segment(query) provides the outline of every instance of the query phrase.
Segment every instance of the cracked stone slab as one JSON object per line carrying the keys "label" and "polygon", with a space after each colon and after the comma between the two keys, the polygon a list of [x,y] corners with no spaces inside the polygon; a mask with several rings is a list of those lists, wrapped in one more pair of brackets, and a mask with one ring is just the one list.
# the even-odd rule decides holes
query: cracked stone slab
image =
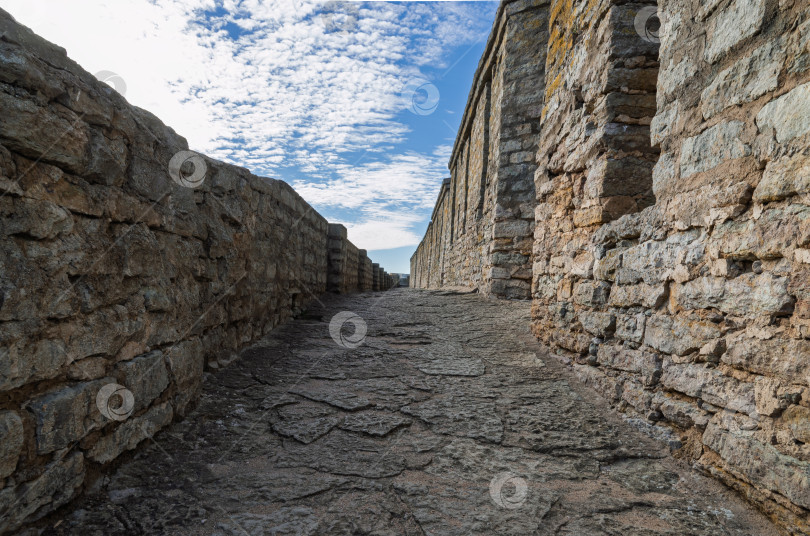
{"label": "cracked stone slab", "polygon": [[371,411],[347,415],[340,426],[340,428],[347,431],[362,433],[374,436],[385,436],[400,427],[412,424],[412,420],[401,415],[385,412]]}

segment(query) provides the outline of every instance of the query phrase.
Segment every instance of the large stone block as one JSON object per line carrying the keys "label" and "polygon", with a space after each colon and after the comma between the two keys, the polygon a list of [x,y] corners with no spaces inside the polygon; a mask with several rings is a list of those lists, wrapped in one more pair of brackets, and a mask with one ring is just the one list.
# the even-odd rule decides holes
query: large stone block
{"label": "large stone block", "polygon": [[25,522],[32,522],[52,512],[75,497],[84,480],[85,473],[84,458],[80,452],[75,452],[57,460],[47,466],[42,474],[33,480],[17,486],[4,489],[0,492],[0,533],[17,529]]}
{"label": "large stone block", "polygon": [[685,394],[689,396],[707,401],[711,404],[750,415],[756,414],[756,409],[754,385],[750,383],[745,383],[730,377],[726,376],[719,371],[699,364],[677,364],[665,361],[661,381],[665,387]]}
{"label": "large stone block", "polygon": [[173,415],[172,407],[169,401],[151,408],[141,416],[129,419],[117,426],[111,433],[100,438],[87,453],[88,459],[103,464],[113,460],[126,450],[131,450],[137,447],[139,443],[145,439],[150,438],[158,431],[171,423]]}
{"label": "large stone block", "polygon": [[7,476],[13,473],[16,467],[24,441],[22,420],[17,412],[11,411],[0,411],[0,481]]}
{"label": "large stone block", "polygon": [[96,396],[104,385],[115,382],[111,377],[90,382],[86,382],[54,391],[38,397],[28,404],[28,409],[34,416],[36,423],[36,445],[38,454],[46,454],[69,446],[83,437],[98,424],[102,422],[102,417],[96,405]]}
{"label": "large stone block", "polygon": [[792,311],[794,300],[788,292],[788,279],[768,273],[757,274],[747,273],[733,279],[710,277],[703,277],[681,284],[674,284],[672,288],[673,299],[678,306],[686,310],[705,309],[716,308],[726,313],[743,316],[784,313]]}
{"label": "large stone block", "polygon": [[753,196],[754,200],[760,202],[778,201],[794,195],[810,193],[810,156],[799,154],[788,157],[783,157],[768,163],[762,178],[755,190]]}
{"label": "large stone block", "polygon": [[714,63],[723,55],[743,40],[756,34],[761,28],[764,23],[767,5],[765,0],[733,0],[728,6],[716,14],[709,24],[709,34],[704,56],[709,63]]}
{"label": "large stone block", "polygon": [[653,315],[647,319],[644,340],[644,344],[664,353],[678,355],[685,355],[697,351],[707,343],[720,337],[721,333],[719,327],[711,323],[677,316]]}
{"label": "large stone block", "polygon": [[779,453],[773,446],[762,443],[753,437],[751,433],[742,431],[732,432],[720,426],[716,417],[709,424],[703,436],[703,444],[717,453],[732,467],[752,483],[765,489],[778,492],[796,504],[810,509],[810,464]]}
{"label": "large stone block", "polygon": [[134,412],[146,407],[164,391],[169,384],[169,377],[162,351],[154,351],[128,361],[122,362],[116,367],[116,375],[120,384],[124,386],[132,392],[134,397]]}
{"label": "large stone block", "polygon": [[721,357],[722,362],[754,373],[782,378],[787,381],[805,381],[810,386],[810,340],[803,340],[780,338],[770,334],[764,340],[758,330],[753,328],[730,334],[726,339],[727,350]]}
{"label": "large stone block", "polygon": [[703,90],[701,97],[701,107],[704,118],[708,119],[729,107],[753,101],[778,87],[778,78],[783,66],[786,54],[784,41],[776,41],[767,43],[757,49],[750,55],[738,61],[734,65],[719,73],[708,87]]}
{"label": "large stone block", "polygon": [[764,130],[768,128],[774,128],[776,132],[776,138],[779,143],[786,143],[797,137],[810,132],[810,82],[794,89],[763,107],[757,115],[756,122],[760,130]]}
{"label": "large stone block", "polygon": [[711,170],[726,161],[742,158],[752,154],[751,147],[740,140],[744,125],[740,120],[720,123],[708,129],[699,135],[685,139],[681,147],[680,172],[682,180],[694,174]]}

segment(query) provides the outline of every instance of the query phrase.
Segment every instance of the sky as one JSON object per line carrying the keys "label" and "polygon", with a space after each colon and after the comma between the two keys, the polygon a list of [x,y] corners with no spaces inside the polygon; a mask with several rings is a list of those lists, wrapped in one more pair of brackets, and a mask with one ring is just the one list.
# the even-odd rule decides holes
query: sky
{"label": "sky", "polygon": [[252,170],[254,174],[287,181],[330,222],[345,224],[350,240],[390,272],[409,273],[409,260],[426,229],[442,179],[449,176],[447,166],[476,68],[494,18],[498,2],[345,2],[313,0],[0,0],[0,6],[41,36],[65,48],[72,59],[122,92],[129,102],[152,112],[188,140],[191,149]]}

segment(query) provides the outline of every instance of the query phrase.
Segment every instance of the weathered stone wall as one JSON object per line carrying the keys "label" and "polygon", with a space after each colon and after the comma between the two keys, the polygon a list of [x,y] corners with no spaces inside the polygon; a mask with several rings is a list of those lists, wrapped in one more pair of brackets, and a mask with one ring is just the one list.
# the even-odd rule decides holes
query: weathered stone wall
{"label": "weathered stone wall", "polygon": [[358,266],[358,291],[369,291],[373,290],[373,284],[372,263],[367,254],[367,250],[361,249],[359,251]]}
{"label": "weathered stone wall", "polygon": [[[810,533],[810,212],[810,11],[806,2],[751,0],[700,1],[675,0],[663,3],[659,11],[662,22],[656,113],[651,125],[652,150],[645,131],[652,109],[652,83],[658,70],[649,44],[627,27],[644,4],[599,2],[561,2],[552,11],[552,36],[548,67],[548,96],[538,157],[533,326],[535,333],[570,358],[577,373],[619,407],[662,433],[674,429],[682,454],[745,495],[794,534]],[[650,166],[658,149],[661,155],[651,173]]]}
{"label": "weathered stone wall", "polygon": [[452,177],[443,184],[425,237],[412,258],[411,274],[414,286],[425,288],[458,287],[475,288],[486,295],[516,298],[530,298],[532,233],[535,201],[533,181],[535,148],[537,143],[544,88],[545,43],[547,39],[548,0],[514,0],[501,3],[484,55],[479,64],[449,165]]}
{"label": "weathered stone wall", "polygon": [[360,290],[359,284],[360,254],[360,250],[347,239],[347,229],[342,224],[328,224],[328,262],[327,291],[339,293],[350,293]]}
{"label": "weathered stone wall", "polygon": [[[233,359],[234,352],[303,309],[327,284],[327,222],[284,182],[254,176],[246,170],[188,152],[184,166],[169,164],[177,153],[187,150],[187,142],[146,111],[130,106],[119,94],[68,59],[65,51],[39,38],[0,10],[0,534],[37,519],[74,498],[106,465],[188,411],[200,391],[204,368],[216,369]],[[358,263],[345,265],[357,275]]]}

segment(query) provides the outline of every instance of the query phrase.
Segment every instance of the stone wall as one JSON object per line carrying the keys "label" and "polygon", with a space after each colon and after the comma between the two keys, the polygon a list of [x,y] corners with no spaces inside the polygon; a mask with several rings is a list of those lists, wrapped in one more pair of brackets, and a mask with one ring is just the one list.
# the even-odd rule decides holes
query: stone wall
{"label": "stone wall", "polygon": [[[187,152],[187,142],[146,111],[130,106],[118,93],[70,61],[65,51],[39,38],[0,9],[0,534],[37,519],[73,499],[98,476],[105,466],[187,412],[200,392],[204,369],[214,370],[233,360],[234,353],[306,307],[313,298],[327,290],[327,222],[284,182],[253,176],[249,171]],[[358,255],[348,246],[347,270],[356,276],[343,282],[343,291],[357,285]]]}
{"label": "stone wall", "polygon": [[[466,287],[494,296],[518,297],[526,276],[526,225],[532,229],[532,330],[585,380],[648,431],[670,440],[676,452],[732,486],[793,533],[810,533],[810,86],[810,11],[806,0],[675,0],[662,4],[660,37],[655,1],[557,0],[535,5],[528,35],[531,51],[517,45],[510,56],[510,17],[531,4],[503,2],[475,81],[451,162],[452,178],[443,183],[428,231],[410,263],[415,288]],[[504,146],[523,152],[529,142],[536,144],[536,170],[518,152],[508,157],[518,176],[534,171],[533,189],[505,172]],[[527,125],[505,132],[505,102],[522,102]],[[521,143],[496,143],[518,132],[526,132]],[[479,156],[482,142],[490,146],[483,164]],[[481,198],[469,194],[483,184]]]}
{"label": "stone wall", "polygon": [[[347,239],[347,229],[342,224],[328,224],[328,264],[327,291],[341,293],[349,293],[361,290],[359,283],[360,279],[360,267],[361,257],[360,250]],[[367,259],[366,251],[362,249],[364,258]]]}
{"label": "stone wall", "polygon": [[501,4],[484,54],[479,63],[449,165],[452,177],[443,183],[427,232],[411,261],[412,286],[424,288],[458,287],[475,288],[486,295],[516,298],[530,298],[532,233],[535,201],[533,181],[535,148],[537,143],[544,88],[545,43],[547,39],[548,0],[511,0]]}
{"label": "stone wall", "polygon": [[747,497],[796,535],[810,532],[810,214],[810,14],[806,2],[751,0],[700,1],[675,0],[661,4],[660,75],[652,45],[630,29],[645,4],[610,2],[560,2],[552,21],[547,96],[538,160],[532,328],[538,337],[554,346],[584,379],[620,408],[674,442],[677,455],[687,457]]}
{"label": "stone wall", "polygon": [[366,250],[363,249],[359,250],[358,269],[358,291],[369,291],[373,290],[373,282],[372,263],[367,254]]}

